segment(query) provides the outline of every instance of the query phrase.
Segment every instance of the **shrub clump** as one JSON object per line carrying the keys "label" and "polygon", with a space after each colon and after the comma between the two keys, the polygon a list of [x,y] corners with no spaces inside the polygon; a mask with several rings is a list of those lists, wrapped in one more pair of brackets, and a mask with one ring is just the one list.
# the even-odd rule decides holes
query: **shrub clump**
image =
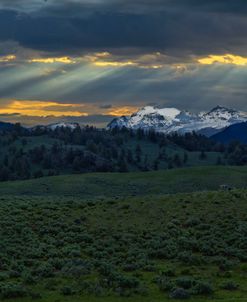
{"label": "shrub clump", "polygon": [[74,294],[74,292],[72,288],[68,286],[64,286],[61,290],[61,294],[65,296],[70,296]]}
{"label": "shrub clump", "polygon": [[182,288],[174,288],[171,292],[169,296],[172,299],[178,299],[182,300],[189,299],[190,297],[190,295],[188,291]]}
{"label": "shrub clump", "polygon": [[213,292],[214,291],[212,286],[208,282],[201,281],[197,282],[197,283],[194,288],[194,293],[200,295],[211,295]]}
{"label": "shrub clump", "polygon": [[170,279],[165,276],[161,276],[157,278],[156,279],[155,281],[158,286],[159,290],[164,292],[167,291],[171,290],[173,289],[175,284],[174,283],[174,282],[170,280]]}
{"label": "shrub clump", "polygon": [[26,290],[21,285],[13,283],[14,284],[9,283],[9,284],[4,285],[0,287],[0,297],[3,299],[20,298],[25,297],[27,294]]}
{"label": "shrub clump", "polygon": [[194,286],[196,285],[196,280],[194,278],[190,277],[180,277],[178,278],[177,278],[176,282],[177,286],[179,286],[181,288],[186,289],[190,289]]}
{"label": "shrub clump", "polygon": [[238,289],[239,285],[232,281],[228,281],[228,282],[223,283],[221,286],[222,289],[226,290],[233,291]]}

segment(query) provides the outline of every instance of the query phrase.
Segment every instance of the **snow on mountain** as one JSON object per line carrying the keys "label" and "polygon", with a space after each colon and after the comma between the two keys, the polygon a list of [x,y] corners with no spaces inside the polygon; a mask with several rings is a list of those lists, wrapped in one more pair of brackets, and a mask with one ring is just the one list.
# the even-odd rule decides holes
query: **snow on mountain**
{"label": "snow on mountain", "polygon": [[182,134],[194,131],[210,136],[234,124],[247,121],[247,113],[219,106],[206,113],[202,112],[198,114],[194,114],[187,111],[181,111],[175,108],[165,108],[161,109],[151,106],[147,106],[128,117],[124,116],[113,120],[108,126],[109,130],[116,127],[121,128],[125,127],[131,129],[135,129],[154,130],[158,132],[169,133],[177,132]]}
{"label": "snow on mountain", "polygon": [[51,124],[45,127],[49,128],[47,129],[56,130],[58,128],[70,128],[72,130],[76,129],[76,128],[80,126],[78,125],[80,124],[76,123],[61,122],[59,123]]}
{"label": "snow on mountain", "polygon": [[32,127],[31,130],[37,130],[35,129],[46,130],[51,130],[53,131],[59,128],[68,128],[72,130],[76,129],[76,128],[81,126],[77,123],[62,122],[58,122],[60,123],[56,123],[47,125],[40,125]]}

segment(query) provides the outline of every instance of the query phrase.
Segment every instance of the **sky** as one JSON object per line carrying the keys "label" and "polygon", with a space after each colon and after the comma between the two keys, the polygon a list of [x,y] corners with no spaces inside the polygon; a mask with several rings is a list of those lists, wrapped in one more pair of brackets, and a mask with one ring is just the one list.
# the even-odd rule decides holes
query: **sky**
{"label": "sky", "polygon": [[62,120],[104,126],[115,117],[130,114],[147,105],[162,107],[174,107],[195,112],[209,110],[218,105],[247,111],[247,0],[83,0],[0,0],[0,121],[20,122],[25,125],[46,124]]}

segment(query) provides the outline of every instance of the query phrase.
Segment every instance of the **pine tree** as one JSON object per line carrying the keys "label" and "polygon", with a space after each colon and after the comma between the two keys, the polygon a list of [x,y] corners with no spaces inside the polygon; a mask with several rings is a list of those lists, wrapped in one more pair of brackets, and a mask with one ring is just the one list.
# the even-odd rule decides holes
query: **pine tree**
{"label": "pine tree", "polygon": [[184,163],[185,165],[188,161],[188,156],[187,152],[184,152],[183,164]]}
{"label": "pine tree", "polygon": [[133,158],[132,151],[129,149],[128,148],[127,155],[127,159],[128,163],[131,163],[129,164],[133,163]]}
{"label": "pine tree", "polygon": [[174,159],[173,157],[173,162],[176,167],[181,167],[182,165],[182,164],[179,154],[175,154]]}
{"label": "pine tree", "polygon": [[126,163],[125,160],[121,160],[118,162],[119,172],[124,173],[124,172],[128,172],[128,168]]}
{"label": "pine tree", "polygon": [[217,158],[216,164],[218,165],[222,165],[222,160],[220,156]]}
{"label": "pine tree", "polygon": [[207,157],[206,153],[204,152],[206,151],[201,151],[200,155],[199,156],[200,161],[201,160],[205,160]]}
{"label": "pine tree", "polygon": [[11,174],[9,169],[6,167],[2,167],[0,170],[0,181],[6,181],[10,179],[10,174]]}
{"label": "pine tree", "polygon": [[72,167],[75,172],[79,172],[81,168],[81,160],[79,156],[76,156],[73,161],[73,163]]}
{"label": "pine tree", "polygon": [[5,166],[8,167],[9,163],[9,160],[8,155],[5,155],[4,160],[5,161],[3,161]]}
{"label": "pine tree", "polygon": [[97,154],[98,152],[98,148],[94,141],[93,140],[89,140],[86,142],[86,146],[87,150],[93,153]]}
{"label": "pine tree", "polygon": [[159,162],[158,158],[154,160],[153,164],[153,168],[156,172],[159,168]]}
{"label": "pine tree", "polygon": [[136,160],[138,163],[141,162],[141,157],[142,151],[140,146],[139,143],[136,147],[135,154],[136,152]]}

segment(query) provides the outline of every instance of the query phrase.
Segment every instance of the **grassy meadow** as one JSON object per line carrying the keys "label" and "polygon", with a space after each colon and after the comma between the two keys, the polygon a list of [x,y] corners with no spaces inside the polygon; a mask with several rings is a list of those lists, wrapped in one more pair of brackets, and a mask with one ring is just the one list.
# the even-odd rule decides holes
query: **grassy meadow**
{"label": "grassy meadow", "polygon": [[160,195],[167,194],[186,193],[198,191],[218,190],[223,183],[233,188],[247,188],[247,167],[210,166],[198,167],[156,171],[152,172],[113,173],[95,173],[72,175],[65,175],[21,181],[7,182],[0,183],[0,195],[16,195],[35,196],[39,195],[71,196],[78,196],[81,198],[102,198],[130,196]]}
{"label": "grassy meadow", "polygon": [[[206,301],[247,301],[247,192],[245,188],[247,181],[246,167],[199,167],[195,168],[141,173],[111,174],[102,173],[44,178],[34,180],[0,183],[0,300],[27,302],[35,300],[43,302],[86,301],[123,302],[188,300],[197,302]],[[220,184],[227,184],[237,189],[227,192],[218,190]]]}

